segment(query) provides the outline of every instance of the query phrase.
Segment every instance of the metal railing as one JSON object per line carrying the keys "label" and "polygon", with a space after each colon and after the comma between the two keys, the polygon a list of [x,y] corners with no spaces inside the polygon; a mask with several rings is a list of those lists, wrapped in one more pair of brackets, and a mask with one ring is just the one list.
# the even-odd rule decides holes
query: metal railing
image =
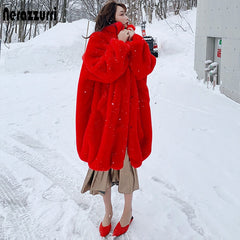
{"label": "metal railing", "polygon": [[218,63],[216,62],[211,61],[213,60],[206,60],[205,63],[205,76],[204,83],[208,82],[207,83],[207,87],[209,88],[209,87],[210,82],[214,90],[215,87],[218,83]]}

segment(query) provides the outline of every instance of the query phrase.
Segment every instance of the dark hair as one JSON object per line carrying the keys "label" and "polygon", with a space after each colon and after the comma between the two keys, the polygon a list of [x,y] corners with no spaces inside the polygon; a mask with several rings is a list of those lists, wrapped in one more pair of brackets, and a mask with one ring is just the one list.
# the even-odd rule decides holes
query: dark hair
{"label": "dark hair", "polygon": [[108,1],[102,8],[98,14],[98,15],[96,19],[95,31],[100,31],[105,27],[112,24],[112,23],[116,22],[115,17],[117,6],[118,6],[122,7],[125,11],[127,10],[126,6],[122,3],[117,3],[116,1],[112,0],[110,1]]}

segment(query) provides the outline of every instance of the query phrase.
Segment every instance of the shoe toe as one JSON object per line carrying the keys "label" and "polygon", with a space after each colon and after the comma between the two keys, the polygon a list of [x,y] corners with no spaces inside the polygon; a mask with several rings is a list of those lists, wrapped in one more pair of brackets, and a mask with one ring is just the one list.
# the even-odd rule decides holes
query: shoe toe
{"label": "shoe toe", "polygon": [[107,226],[104,227],[102,224],[102,221],[99,227],[100,236],[104,237],[108,235],[111,229],[111,223]]}

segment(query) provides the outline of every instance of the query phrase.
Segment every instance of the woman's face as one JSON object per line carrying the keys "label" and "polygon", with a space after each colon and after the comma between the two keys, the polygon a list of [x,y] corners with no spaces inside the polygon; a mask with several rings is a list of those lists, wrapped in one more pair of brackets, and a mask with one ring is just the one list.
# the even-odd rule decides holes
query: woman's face
{"label": "woman's face", "polygon": [[118,22],[124,23],[123,24],[126,28],[128,25],[128,18],[125,11],[122,7],[118,6],[117,7],[115,15],[115,20]]}

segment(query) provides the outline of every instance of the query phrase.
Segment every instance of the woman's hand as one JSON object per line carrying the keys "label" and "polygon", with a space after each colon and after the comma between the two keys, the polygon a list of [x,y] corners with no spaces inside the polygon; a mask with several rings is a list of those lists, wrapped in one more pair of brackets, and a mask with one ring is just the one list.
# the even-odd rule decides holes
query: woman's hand
{"label": "woman's hand", "polygon": [[118,39],[123,41],[124,42],[128,41],[130,36],[130,31],[126,29],[124,29],[120,31],[118,35]]}
{"label": "woman's hand", "polygon": [[129,33],[129,36],[128,41],[131,41],[133,36],[135,33],[135,31],[131,28],[128,29]]}

